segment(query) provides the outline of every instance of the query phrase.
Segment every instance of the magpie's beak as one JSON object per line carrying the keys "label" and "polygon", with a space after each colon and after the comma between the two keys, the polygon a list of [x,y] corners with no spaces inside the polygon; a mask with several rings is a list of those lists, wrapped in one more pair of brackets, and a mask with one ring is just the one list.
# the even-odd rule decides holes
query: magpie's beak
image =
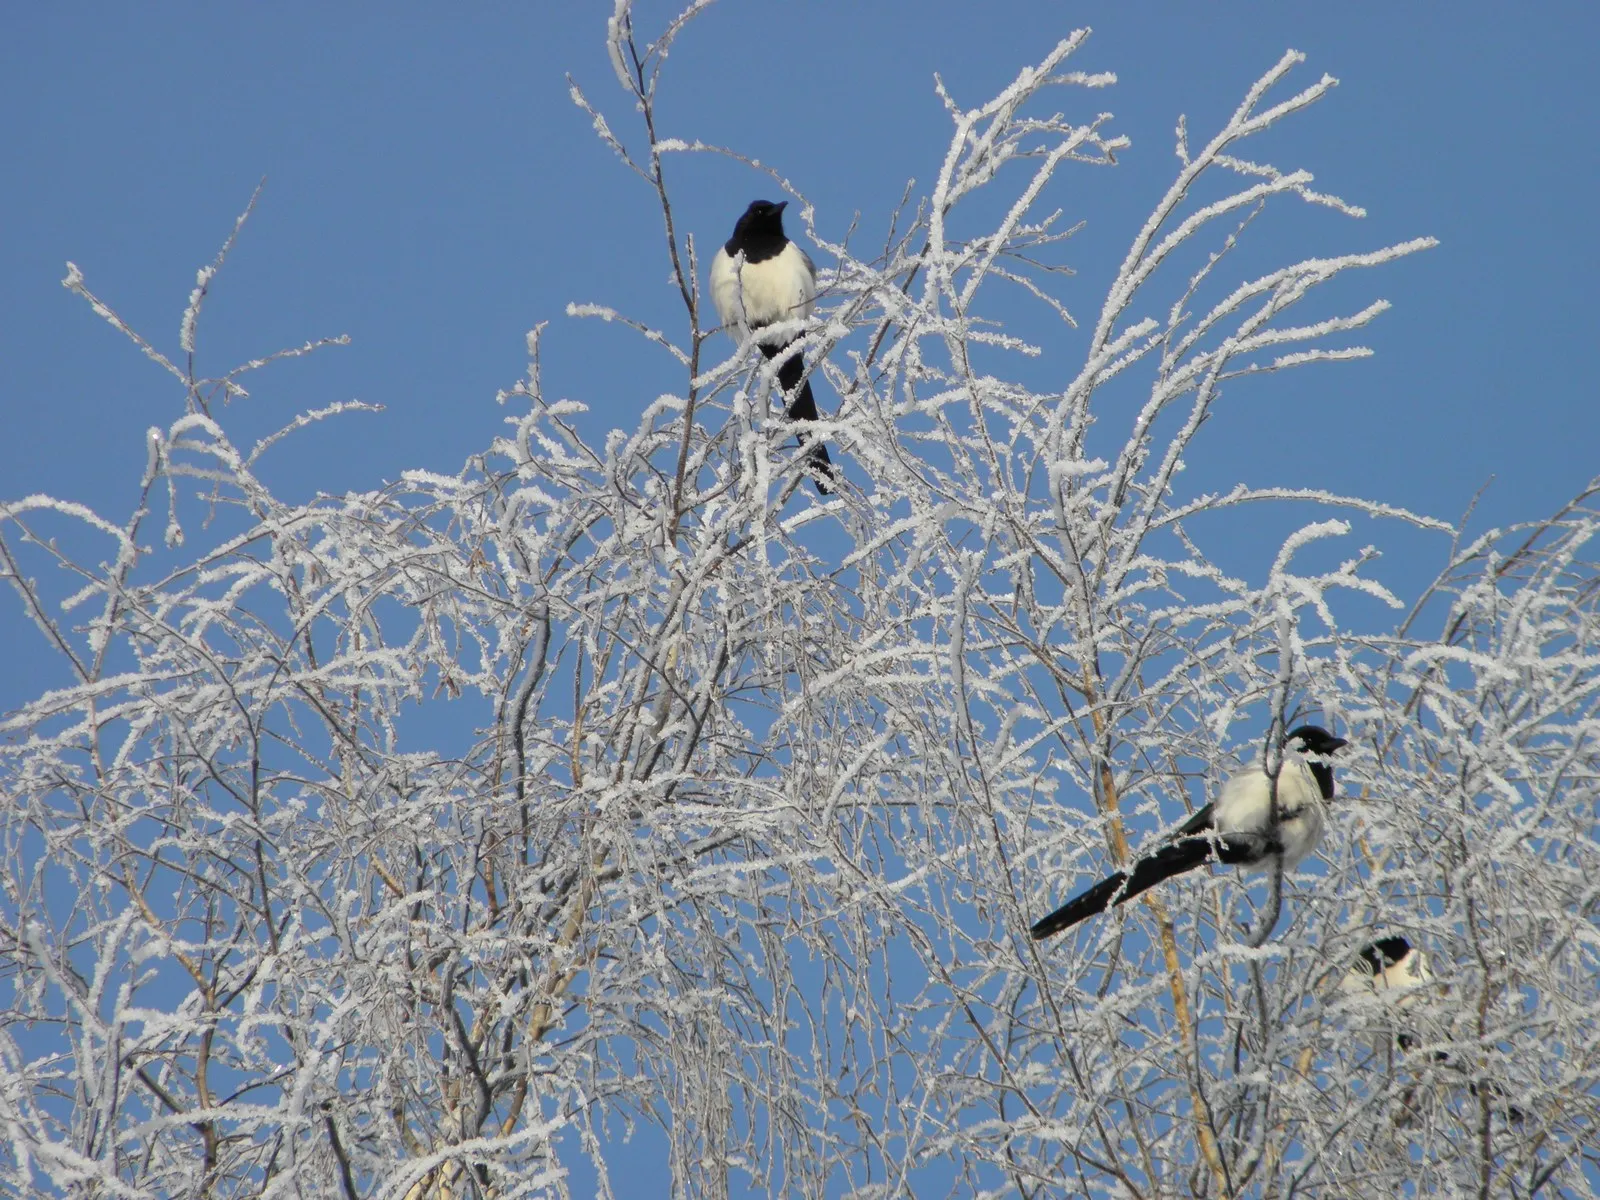
{"label": "magpie's beak", "polygon": [[774,206],[775,212],[781,215],[785,208],[787,207],[788,201],[783,201],[778,203]]}
{"label": "magpie's beak", "polygon": [[1326,753],[1331,754],[1348,745],[1348,741],[1344,738],[1332,737],[1330,745]]}

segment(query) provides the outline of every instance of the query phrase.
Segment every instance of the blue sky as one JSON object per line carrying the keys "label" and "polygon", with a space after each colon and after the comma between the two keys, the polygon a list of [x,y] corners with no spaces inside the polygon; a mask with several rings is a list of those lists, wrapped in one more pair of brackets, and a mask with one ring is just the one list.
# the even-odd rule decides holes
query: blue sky
{"label": "blue sky", "polygon": [[[372,486],[412,467],[452,471],[502,429],[494,395],[524,371],[524,331],[546,319],[546,391],[590,403],[598,426],[622,425],[679,378],[663,357],[618,327],[565,318],[568,300],[606,303],[656,325],[679,319],[652,195],[597,142],[566,96],[569,71],[627,140],[637,137],[603,51],[607,4],[169,5],[12,5],[0,36],[0,157],[7,175],[0,206],[0,499],[47,491],[123,519],[145,459],[143,430],[173,420],[183,401],[168,379],[59,286],[68,258],[127,321],[171,353],[196,268],[210,260],[260,177],[268,179],[261,203],[210,300],[200,339],[204,372],[319,336],[350,333],[354,344],[264,372],[228,420],[264,433],[301,410],[352,398],[385,404],[386,414],[346,418],[301,436],[268,476],[291,495]],[[1265,254],[1368,249],[1427,233],[1440,247],[1361,277],[1354,298],[1387,297],[1396,307],[1361,337],[1377,358],[1249,384],[1213,429],[1220,477],[1331,487],[1453,519],[1492,475],[1481,513],[1495,523],[1544,515],[1600,470],[1600,409],[1592,369],[1599,97],[1591,61],[1600,15],[1592,5],[1211,4],[728,0],[711,8],[673,50],[662,99],[663,133],[731,145],[776,166],[809,196],[825,234],[839,238],[859,211],[865,233],[881,231],[908,178],[932,178],[950,128],[931,85],[936,70],[963,104],[983,101],[1077,25],[1096,29],[1077,65],[1120,75],[1110,91],[1060,95],[1078,113],[1109,110],[1132,144],[1116,171],[1069,174],[1053,201],[1090,224],[1065,253],[1079,270],[1064,295],[1081,316],[1095,312],[1105,280],[1175,169],[1171,132],[1178,112],[1208,133],[1288,46],[1311,56],[1294,78],[1302,87],[1327,70],[1343,82],[1331,99],[1271,135],[1259,153],[1315,172],[1319,185],[1369,209],[1359,224],[1330,216],[1263,228]],[[709,252],[747,202],[772,188],[726,160],[686,156],[670,163],[680,222]],[[0,681],[0,709],[64,681],[9,597],[0,603],[7,669]],[[653,30],[669,10],[643,4],[637,23]],[[1075,346],[1052,347],[1066,371]]]}
{"label": "blue sky", "polygon": [[[567,300],[596,300],[662,323],[676,315],[649,193],[594,139],[566,96],[567,71],[633,135],[600,41],[610,4],[340,7],[19,5],[8,12],[0,59],[8,187],[0,191],[0,494],[52,490],[121,514],[143,462],[142,430],[171,419],[177,398],[165,379],[57,284],[69,258],[134,327],[171,349],[195,269],[210,259],[259,177],[269,178],[260,208],[218,286],[202,334],[202,366],[213,369],[306,338],[348,332],[355,344],[258,376],[245,422],[271,427],[293,410],[349,397],[384,403],[388,413],[325,426],[278,460],[280,483],[329,490],[371,485],[412,466],[452,470],[499,429],[494,393],[522,372],[524,330],[548,318],[547,384],[618,425],[676,380],[663,359],[620,329],[563,317]],[[663,100],[665,132],[731,144],[778,166],[809,195],[825,232],[840,237],[856,211],[875,234],[908,178],[930,179],[949,128],[930,86],[935,69],[966,104],[985,98],[1077,24],[1096,28],[1079,65],[1118,72],[1116,88],[1061,102],[1110,110],[1134,143],[1115,172],[1079,172],[1056,201],[1091,222],[1067,255],[1081,270],[1066,298],[1085,311],[1173,169],[1171,127],[1182,110],[1195,130],[1210,129],[1287,46],[1309,53],[1301,83],[1326,70],[1343,80],[1334,97],[1272,137],[1271,150],[1370,212],[1364,223],[1323,218],[1329,248],[1357,250],[1424,233],[1441,238],[1439,249],[1362,277],[1361,288],[1396,304],[1368,335],[1376,360],[1286,377],[1264,389],[1255,422],[1311,457],[1315,481],[1454,517],[1492,474],[1486,512],[1498,521],[1543,513],[1600,468],[1600,412],[1586,366],[1597,307],[1589,272],[1600,257],[1592,211],[1600,98],[1587,57],[1600,23],[1592,6],[1547,4],[1514,21],[1501,6],[1290,5],[745,3],[716,4],[673,52]],[[763,185],[731,162],[686,156],[671,163],[681,222],[710,246]]]}
{"label": "blue sky", "polygon": [[[384,416],[348,417],[301,436],[267,471],[290,495],[371,486],[416,466],[451,471],[501,429],[494,394],[523,372],[525,330],[547,319],[546,388],[590,403],[596,428],[630,424],[649,399],[682,383],[663,356],[618,327],[564,317],[568,300],[604,302],[651,322],[682,328],[651,195],[596,140],[566,95],[569,71],[629,139],[636,134],[603,52],[606,5],[150,6],[14,6],[0,45],[1,156],[11,183],[0,195],[0,496],[49,491],[122,519],[144,461],[143,430],[179,411],[172,383],[58,285],[68,258],[132,325],[171,351],[195,269],[210,259],[259,178],[269,179],[258,211],[214,292],[201,333],[202,372],[323,335],[350,333],[354,344],[262,373],[228,419],[245,432],[277,428],[292,412],[354,397],[386,405]],[[1455,518],[1492,475],[1481,516],[1499,522],[1544,514],[1600,469],[1600,410],[1586,365],[1597,308],[1589,272],[1600,256],[1592,210],[1600,97],[1587,56],[1600,24],[1592,6],[1548,3],[1515,20],[1500,6],[1366,5],[740,2],[713,5],[673,52],[662,100],[663,133],[729,144],[779,167],[814,201],[821,230],[839,238],[859,211],[864,238],[880,232],[907,179],[930,180],[949,133],[931,83],[937,69],[963,104],[980,103],[1076,25],[1096,29],[1077,63],[1119,73],[1116,88],[1060,96],[1086,116],[1105,108],[1134,143],[1115,170],[1070,172],[1051,199],[1088,224],[1065,255],[1079,270],[1063,297],[1089,315],[1129,239],[1174,172],[1171,129],[1180,111],[1196,132],[1213,129],[1250,83],[1291,45],[1310,55],[1300,86],[1327,70],[1343,82],[1331,98],[1250,149],[1314,171],[1320,185],[1368,208],[1362,223],[1323,214],[1251,231],[1265,254],[1360,250],[1430,233],[1440,248],[1356,279],[1349,306],[1383,295],[1396,306],[1362,337],[1378,358],[1251,383],[1214,421],[1216,482],[1311,483]],[[710,252],[746,201],[772,187],[726,159],[686,155],[670,162],[680,221]],[[0,708],[60,680],[23,630]],[[1061,379],[1076,367],[1071,340],[1053,350]],[[667,10],[644,4],[641,28]]]}

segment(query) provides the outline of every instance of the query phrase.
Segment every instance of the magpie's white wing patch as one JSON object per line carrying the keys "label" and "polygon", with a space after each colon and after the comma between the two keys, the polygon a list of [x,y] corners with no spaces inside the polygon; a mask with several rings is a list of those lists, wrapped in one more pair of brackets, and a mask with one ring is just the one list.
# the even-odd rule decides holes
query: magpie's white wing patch
{"label": "magpie's white wing patch", "polygon": [[719,248],[713,259],[710,272],[710,285],[711,297],[721,323],[737,337],[742,337],[745,331],[743,311],[739,301],[740,290],[734,267],[734,260],[725,247]]}
{"label": "magpie's white wing patch", "polygon": [[[1319,788],[1306,763],[1296,756],[1286,755],[1278,779],[1277,796],[1280,821],[1278,835],[1283,847],[1284,866],[1292,867],[1313,850],[1321,839],[1324,823],[1323,804]],[[1215,807],[1214,825],[1223,834],[1252,834],[1265,832],[1271,822],[1271,787],[1267,776],[1258,768],[1242,772],[1226,781]]]}

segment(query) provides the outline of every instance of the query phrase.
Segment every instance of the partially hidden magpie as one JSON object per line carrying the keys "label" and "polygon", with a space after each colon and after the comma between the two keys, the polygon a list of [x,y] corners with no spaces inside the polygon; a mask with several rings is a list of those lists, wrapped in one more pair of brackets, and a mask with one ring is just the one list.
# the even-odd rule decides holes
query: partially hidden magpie
{"label": "partially hidden magpie", "polygon": [[[738,219],[731,237],[715,254],[710,269],[710,295],[722,323],[741,338],[772,324],[803,320],[811,315],[816,289],[814,262],[783,232],[782,215],[787,203],[755,200]],[[819,415],[801,352],[796,350],[777,366],[777,379],[787,398],[787,414],[791,420],[814,421]],[[826,445],[809,433],[800,433],[801,447],[808,447],[807,460],[811,476],[820,494],[832,493],[838,478]],[[785,353],[801,335],[791,331],[758,336],[758,346],[769,361]]]}
{"label": "partially hidden magpie", "polygon": [[1277,781],[1277,823],[1272,822],[1271,779],[1259,765],[1229,778],[1215,803],[1201,808],[1173,833],[1171,841],[1135,861],[1128,871],[1117,871],[1032,925],[1031,936],[1042,940],[1112,906],[1126,902],[1166,879],[1198,867],[1213,858],[1225,864],[1268,869],[1277,861],[1290,868],[1312,851],[1320,841],[1325,823],[1325,804],[1334,794],[1333,770],[1327,758],[1348,743],[1317,726],[1303,724],[1284,737],[1284,753]]}
{"label": "partially hidden magpie", "polygon": [[[1434,981],[1425,953],[1403,936],[1395,935],[1376,940],[1363,948],[1340,982],[1339,989],[1348,995],[1376,994],[1392,1005],[1397,1013],[1421,1005],[1431,994],[1448,1001],[1449,987],[1430,988]],[[1402,1052],[1409,1053],[1418,1047],[1421,1038],[1415,1028],[1397,1030],[1394,1042]],[[1493,1101],[1506,1101],[1505,1090],[1492,1079],[1482,1081],[1482,1095]],[[1452,1060],[1448,1051],[1436,1050],[1429,1057],[1432,1062],[1448,1067],[1458,1075],[1465,1074]],[[1525,1116],[1523,1110],[1514,1104],[1504,1103],[1503,1112],[1508,1121],[1521,1122]],[[1466,1088],[1474,1098],[1480,1095],[1480,1081],[1468,1079]],[[1403,1095],[1408,1108],[1413,1106],[1416,1097],[1409,1087]]]}
{"label": "partially hidden magpie", "polygon": [[[1376,940],[1363,948],[1340,982],[1340,989],[1347,993],[1361,994],[1371,992],[1394,998],[1397,1005],[1410,1002],[1414,997],[1409,995],[1433,980],[1424,952],[1416,948],[1403,936],[1395,935]],[[1402,1051],[1412,1050],[1418,1042],[1415,1032],[1401,1031],[1395,1040]]]}
{"label": "partially hidden magpie", "polygon": [[1405,936],[1395,935],[1376,940],[1363,948],[1350,968],[1348,978],[1341,983],[1342,989],[1360,991],[1369,989],[1381,992],[1411,989],[1431,981],[1432,975],[1427,965],[1424,952],[1415,948]]}

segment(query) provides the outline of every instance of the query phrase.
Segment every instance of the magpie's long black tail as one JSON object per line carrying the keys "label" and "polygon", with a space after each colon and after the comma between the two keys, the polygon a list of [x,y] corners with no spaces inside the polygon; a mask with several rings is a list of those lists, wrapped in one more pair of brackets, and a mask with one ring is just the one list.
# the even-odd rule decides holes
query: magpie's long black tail
{"label": "magpie's long black tail", "polygon": [[[795,353],[780,365],[777,372],[779,384],[785,394],[792,397],[788,405],[787,414],[790,419],[810,421],[818,419],[819,415],[809,379],[803,379],[805,369],[802,353]],[[838,479],[826,445],[809,433],[801,433],[800,438],[802,446],[809,446],[807,458],[812,479],[820,494],[831,495]],[[768,359],[775,358],[788,347],[773,347],[762,343],[761,350]]]}
{"label": "magpie's long black tail", "polygon": [[[1114,903],[1121,904],[1165,880],[1201,865],[1212,855],[1213,840],[1205,837],[1191,837],[1172,843],[1137,861],[1130,872],[1117,872],[1077,896],[1033,925],[1030,931],[1034,940],[1044,939],[1103,911]],[[1220,846],[1222,859],[1226,861],[1232,856],[1225,839]]]}
{"label": "magpie's long black tail", "polygon": [[[1481,1080],[1482,1094],[1492,1102],[1506,1099],[1506,1091],[1495,1081],[1488,1079]],[[1507,1121],[1520,1122],[1524,1120],[1525,1114],[1519,1107],[1513,1104],[1506,1104],[1503,1110]],[[1397,1038],[1402,1050],[1409,1050],[1417,1044],[1415,1035],[1402,1033]],[[1432,1056],[1433,1061],[1440,1064],[1454,1065],[1448,1053],[1443,1051],[1435,1051]],[[1474,1098],[1480,1096],[1480,1083],[1476,1081],[1468,1081],[1468,1090]]]}
{"label": "magpie's long black tail", "polygon": [[[1505,1090],[1492,1080],[1483,1080],[1482,1085],[1482,1094],[1488,1097],[1491,1102],[1498,1100],[1504,1100],[1506,1096]],[[1507,1121],[1521,1123],[1525,1117],[1525,1112],[1516,1105],[1507,1103],[1503,1109]],[[1480,1085],[1476,1082],[1469,1082],[1468,1086],[1470,1094],[1475,1098],[1480,1095]]]}

